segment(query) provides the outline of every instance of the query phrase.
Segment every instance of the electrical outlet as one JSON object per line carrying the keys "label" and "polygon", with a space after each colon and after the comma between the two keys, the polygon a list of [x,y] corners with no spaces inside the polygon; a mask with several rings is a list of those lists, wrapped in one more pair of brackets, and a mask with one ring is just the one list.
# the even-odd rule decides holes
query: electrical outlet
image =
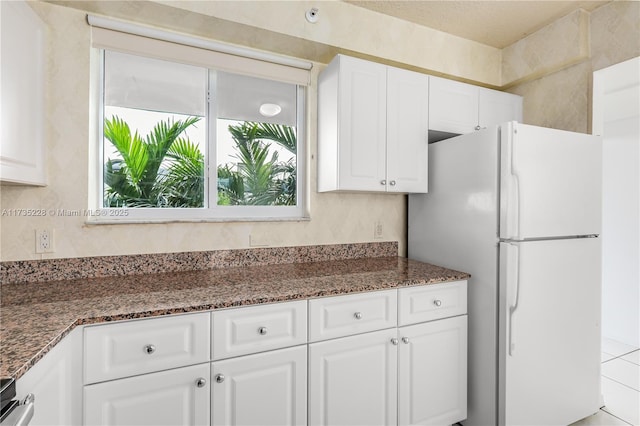
{"label": "electrical outlet", "polygon": [[53,229],[41,229],[35,231],[35,237],[36,253],[50,253],[54,252],[54,243],[53,236],[54,238],[54,233]]}
{"label": "electrical outlet", "polygon": [[383,237],[383,225],[382,221],[376,221],[374,225],[374,239],[382,239]]}

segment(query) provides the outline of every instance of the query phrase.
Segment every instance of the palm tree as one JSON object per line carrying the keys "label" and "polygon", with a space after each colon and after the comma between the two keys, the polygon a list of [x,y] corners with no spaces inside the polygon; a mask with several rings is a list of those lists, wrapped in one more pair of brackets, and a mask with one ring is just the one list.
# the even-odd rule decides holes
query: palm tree
{"label": "palm tree", "polygon": [[277,150],[270,153],[271,144],[263,142],[264,139],[273,141],[295,154],[297,146],[297,141],[294,128],[288,126],[265,123],[245,122],[238,125],[230,125],[228,128],[236,145],[238,163],[235,171],[228,165],[218,167],[218,182],[219,204],[240,205],[296,205],[296,168],[295,161],[283,162],[279,161]]}
{"label": "palm tree", "polygon": [[118,116],[105,120],[104,135],[117,150],[121,158],[108,159],[105,165],[104,181],[106,186],[104,205],[110,207],[204,207],[204,158],[197,147],[187,139],[179,136],[188,128],[199,121],[200,117],[190,117],[183,121],[160,121],[144,139],[136,132],[132,135],[128,124]]}
{"label": "palm tree", "polygon": [[197,145],[187,139],[179,138],[171,146],[167,153],[167,158],[172,160],[169,166],[165,176],[161,183],[167,196],[170,207],[204,207],[205,190],[204,186],[205,178],[204,156]]}
{"label": "palm tree", "polygon": [[[104,181],[106,186],[104,205],[110,207],[205,207],[205,169],[204,156],[198,146],[182,135],[185,130],[199,121],[199,117],[190,117],[183,121],[160,121],[144,139],[136,132],[132,135],[128,123],[116,116],[105,120],[104,135],[118,151],[120,158],[108,159],[105,165]],[[264,141],[272,141],[296,155],[297,142],[295,129],[288,126],[265,123],[245,122],[228,127],[236,146],[238,163],[234,166],[226,165],[218,167],[218,205],[296,205],[297,176],[295,159],[285,162],[279,160],[277,151],[272,152],[270,143]]]}

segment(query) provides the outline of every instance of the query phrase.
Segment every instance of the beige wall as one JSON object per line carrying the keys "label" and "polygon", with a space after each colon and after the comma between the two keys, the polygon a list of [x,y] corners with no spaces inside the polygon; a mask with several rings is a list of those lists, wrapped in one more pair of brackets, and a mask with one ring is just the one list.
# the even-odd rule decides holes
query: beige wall
{"label": "beige wall", "polygon": [[[250,235],[271,246],[326,244],[373,241],[375,221],[383,222],[383,240],[400,242],[400,253],[405,253],[406,226],[405,195],[339,194],[319,194],[315,192],[315,160],[310,159],[310,221],[288,222],[184,223],[153,224],[87,225],[82,217],[61,217],[53,215],[37,218],[1,216],[1,261],[165,252],[194,251],[250,247]],[[1,209],[61,209],[78,210],[88,208],[89,144],[93,142],[89,129],[90,103],[90,32],[86,20],[86,13],[75,9],[38,2],[32,6],[48,25],[47,96],[46,117],[48,186],[40,188],[1,185]],[[308,92],[308,135],[309,157],[316,158],[316,80],[321,64],[315,64],[312,84]],[[54,229],[55,253],[42,255],[35,254],[35,229]]]}
{"label": "beige wall", "polygon": [[[316,75],[335,53],[342,52],[489,86],[500,86],[507,66],[518,71],[509,78],[516,84],[508,90],[523,95],[525,122],[569,130],[588,131],[589,125],[591,71],[639,55],[638,17],[640,2],[613,2],[596,10],[588,16],[581,12],[562,19],[524,41],[529,46],[515,45],[502,51],[339,2],[322,2],[322,22],[313,27],[300,17],[301,12],[313,6],[313,2],[131,2],[109,1],[92,2],[58,1],[58,5],[36,3],[32,5],[48,25],[47,100],[47,161],[49,184],[43,188],[0,186],[0,209],[30,208],[79,210],[88,207],[89,144],[93,142],[89,128],[90,36],[83,8],[100,14],[131,19],[161,27],[269,50],[315,61],[314,76],[308,95],[308,140],[310,163],[310,222],[180,223],[137,225],[86,225],[83,218],[47,216],[40,218],[0,217],[0,261],[29,259],[208,250],[249,247],[251,235],[272,246],[343,243],[372,241],[375,221],[384,222],[384,240],[400,242],[400,254],[406,253],[406,197],[401,195],[343,194],[319,194],[315,192],[316,112]],[[42,255],[35,254],[35,229],[55,229],[55,253]],[[531,70],[521,68],[522,60],[532,61],[534,53],[541,63]],[[543,53],[563,42],[565,47],[548,56]],[[589,37],[590,43],[586,55],[584,43]]]}
{"label": "beige wall", "polygon": [[578,12],[559,20],[547,27],[503,50],[503,74],[506,78],[505,84],[517,83],[507,90],[524,97],[523,114],[525,123],[566,130],[587,133],[591,132],[592,72],[640,55],[640,1],[615,1],[604,5],[590,13]]}

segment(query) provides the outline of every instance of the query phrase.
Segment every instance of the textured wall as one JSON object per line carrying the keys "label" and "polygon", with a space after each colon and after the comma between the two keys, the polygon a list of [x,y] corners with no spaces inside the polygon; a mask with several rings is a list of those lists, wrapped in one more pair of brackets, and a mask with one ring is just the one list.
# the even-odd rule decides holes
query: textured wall
{"label": "textured wall", "polygon": [[588,120],[591,106],[589,96],[589,92],[591,69],[589,61],[584,62],[534,80],[514,87],[507,91],[523,96],[523,119],[525,123],[539,126],[585,133],[589,132]]}
{"label": "textured wall", "polygon": [[[339,2],[322,2],[322,21],[314,27],[299,18],[300,12],[313,6],[312,2],[244,2],[244,8],[232,7],[232,2],[58,2],[71,7],[39,3],[30,3],[49,25],[47,115],[48,186],[44,188],[0,186],[0,207],[4,209],[29,208],[60,208],[72,210],[87,208],[89,171],[90,57],[90,36],[83,8],[122,18],[127,17],[180,31],[263,48],[290,55],[325,62],[337,51],[354,52],[360,55],[490,85],[501,85],[500,51],[423,27],[406,23]],[[56,252],[42,256],[54,258],[247,248],[251,234],[272,246],[345,243],[372,241],[375,221],[384,223],[384,240],[399,241],[401,253],[405,253],[406,224],[405,197],[401,195],[319,194],[315,192],[315,160],[310,160],[310,222],[179,223],[144,225],[86,225],[82,218],[46,216],[41,218],[0,217],[0,261],[39,259],[35,252],[35,229],[54,228]],[[503,71],[508,78],[522,82],[508,90],[524,96],[524,122],[555,128],[585,132],[589,131],[591,72],[640,54],[640,2],[617,1],[606,4],[589,15],[590,57],[583,59],[586,19],[583,11],[567,16],[504,51]],[[316,64],[308,98],[308,135],[309,157],[316,152],[316,76],[322,65]],[[264,3],[275,5],[274,10],[264,7]],[[179,4],[179,10],[167,4]]]}
{"label": "textured wall", "polygon": [[[2,216],[1,221],[1,261],[38,259],[41,255],[35,254],[35,229],[55,228],[55,253],[42,255],[44,259],[89,256],[247,248],[251,234],[271,246],[327,244],[373,241],[374,222],[383,221],[383,240],[399,241],[401,254],[405,252],[406,226],[405,195],[337,194],[319,194],[315,192],[315,160],[310,160],[310,221],[291,222],[183,223],[154,224],[86,225],[83,218],[50,216],[34,218]],[[90,33],[84,12],[55,5],[38,3],[33,6],[49,25],[47,76],[47,161],[49,185],[41,188],[2,185],[0,197],[2,209],[32,208],[81,210],[88,207],[89,144],[91,140],[89,126],[90,107]],[[308,92],[309,139],[309,156],[316,156],[316,75]],[[316,74],[321,66],[313,67]]]}
{"label": "textured wall", "polygon": [[591,57],[593,72],[640,55],[640,1],[614,1],[592,12],[590,21]]}
{"label": "textured wall", "polygon": [[[512,87],[507,91],[524,96],[523,114],[525,123],[560,129],[587,133],[591,132],[592,72],[640,55],[640,1],[614,1],[592,11],[587,22],[589,47],[587,57],[583,55],[584,12],[575,13],[559,20],[547,27],[505,49],[503,59],[503,70],[509,78],[524,81]],[[556,52],[548,56],[543,55],[545,51]],[[543,37],[544,34],[555,34],[555,37]]]}
{"label": "textured wall", "polygon": [[523,80],[530,80],[536,76],[542,76],[564,68],[570,65],[588,58],[589,48],[589,14],[582,10],[578,10],[552,23],[523,39],[503,49],[502,54],[502,85],[512,85]]}
{"label": "textured wall", "polygon": [[[340,1],[209,1],[205,2],[185,0],[171,1],[162,0],[157,2],[184,10],[256,27],[323,45],[332,46],[377,60],[396,62],[432,72],[490,85],[500,86],[500,72],[501,50],[426,27],[375,12]],[[319,21],[313,25],[304,19],[305,12],[314,7],[319,8]],[[324,58],[323,62],[328,62],[331,58]]]}

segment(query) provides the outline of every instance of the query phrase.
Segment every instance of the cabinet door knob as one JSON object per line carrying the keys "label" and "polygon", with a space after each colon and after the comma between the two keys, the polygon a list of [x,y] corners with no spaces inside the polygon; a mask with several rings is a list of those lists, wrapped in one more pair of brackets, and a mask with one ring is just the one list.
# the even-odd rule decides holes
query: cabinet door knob
{"label": "cabinet door knob", "polygon": [[215,381],[218,383],[223,383],[225,379],[225,376],[223,374],[219,374],[215,376]]}
{"label": "cabinet door knob", "polygon": [[144,349],[145,353],[150,355],[154,353],[156,350],[156,349],[155,345],[151,344],[149,344],[144,347]]}
{"label": "cabinet door knob", "polygon": [[399,341],[397,338],[392,338],[391,341],[392,345],[398,345]]}
{"label": "cabinet door knob", "polygon": [[481,126],[479,125],[478,124],[475,128],[476,131],[481,130]]}
{"label": "cabinet door knob", "polygon": [[382,185],[386,185],[387,184],[386,180],[381,180],[380,183]]}
{"label": "cabinet door knob", "polygon": [[404,344],[408,344],[410,341],[411,340],[407,337],[402,337],[402,341]]}
{"label": "cabinet door knob", "polygon": [[354,314],[354,318],[358,320],[362,319],[363,316],[361,312],[355,312]]}
{"label": "cabinet door knob", "polygon": [[268,330],[267,329],[266,327],[261,327],[258,329],[258,333],[261,335],[266,335]]}
{"label": "cabinet door knob", "polygon": [[392,186],[395,186],[396,185],[396,181],[394,180],[392,180],[388,183]]}
{"label": "cabinet door knob", "polygon": [[206,384],[206,379],[202,378],[198,378],[196,381],[196,383],[197,387],[201,388],[205,386]]}
{"label": "cabinet door knob", "polygon": [[437,299],[433,301],[433,304],[438,307],[440,307],[442,305],[442,301],[438,299]]}

